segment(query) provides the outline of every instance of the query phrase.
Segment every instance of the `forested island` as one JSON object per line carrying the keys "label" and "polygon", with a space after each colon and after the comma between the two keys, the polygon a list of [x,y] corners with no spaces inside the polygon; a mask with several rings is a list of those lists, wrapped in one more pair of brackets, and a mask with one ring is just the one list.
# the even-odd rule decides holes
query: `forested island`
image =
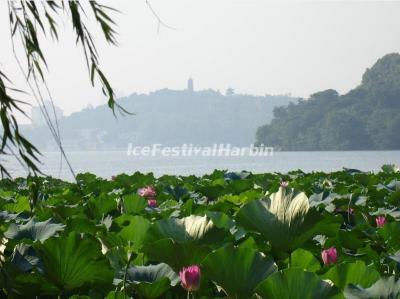
{"label": "forested island", "polygon": [[400,150],[400,56],[397,52],[385,56],[380,59],[369,69],[363,75],[361,84],[346,94],[340,96],[337,91],[331,89],[312,94],[308,100],[301,100],[296,104],[275,108],[273,121],[259,128],[256,135],[257,143],[275,147],[275,149],[290,151],[295,150],[299,151],[330,150]]}

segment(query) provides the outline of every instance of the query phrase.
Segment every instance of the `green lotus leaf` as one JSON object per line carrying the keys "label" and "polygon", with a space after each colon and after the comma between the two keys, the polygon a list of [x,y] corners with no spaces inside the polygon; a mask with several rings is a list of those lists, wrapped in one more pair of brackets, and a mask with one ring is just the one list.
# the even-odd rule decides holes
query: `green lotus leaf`
{"label": "green lotus leaf", "polygon": [[333,267],[326,273],[321,277],[331,280],[334,284],[344,290],[348,284],[355,284],[364,287],[369,287],[380,278],[379,274],[375,269],[366,266],[364,262],[360,261],[356,261],[355,263],[340,264]]}
{"label": "green lotus leaf", "polygon": [[144,210],[147,206],[147,201],[142,197],[136,194],[132,194],[128,195],[125,195],[123,198],[124,209],[125,213],[134,214],[138,214]]}
{"label": "green lotus leaf", "polygon": [[[16,298],[36,298],[39,294],[44,297],[47,295],[55,295],[59,293],[59,289],[55,286],[39,273],[29,273],[13,272],[10,268],[6,269],[8,276],[12,276],[11,281],[8,282],[13,290],[15,294],[11,294],[10,298],[13,298],[13,295],[17,295]],[[0,285],[4,281],[0,281]]]}
{"label": "green lotus leaf", "polygon": [[396,263],[398,268],[400,265],[400,250],[399,250],[393,254],[388,256],[387,259],[390,261],[392,261]]}
{"label": "green lotus leaf", "polygon": [[113,220],[121,229],[118,234],[126,243],[130,242],[136,250],[140,249],[147,234],[150,226],[150,222],[145,218],[141,216],[134,216],[125,214]]}
{"label": "green lotus leaf", "polygon": [[131,282],[136,292],[145,298],[158,298],[166,291],[172,286],[174,286],[180,282],[179,276],[166,264],[162,263],[157,265],[141,266],[130,267],[127,272],[129,282]]}
{"label": "green lotus leaf", "polygon": [[64,229],[64,225],[61,224],[51,223],[51,219],[41,222],[36,222],[33,218],[25,224],[20,224],[20,225],[12,223],[7,230],[4,235],[6,238],[11,239],[20,240],[25,239],[29,239],[35,242],[38,241],[43,242],[49,238],[55,235]]}
{"label": "green lotus leaf", "polygon": [[395,277],[390,277],[388,278],[383,278],[374,283],[371,287],[367,288],[362,287],[357,285],[351,284],[346,288],[344,292],[346,299],[377,299],[375,298],[384,299],[389,299],[400,298],[400,280],[396,280]]}
{"label": "green lotus leaf", "polygon": [[394,164],[386,164],[381,167],[381,168],[383,172],[390,174],[398,173],[400,171],[398,167]]}
{"label": "green lotus leaf", "polygon": [[209,217],[218,228],[223,228],[230,231],[230,233],[234,236],[236,240],[243,238],[246,234],[245,230],[241,227],[236,226],[236,222],[229,217],[229,216],[224,213],[212,211],[207,211],[206,213],[207,217]]}
{"label": "green lotus leaf", "polygon": [[379,191],[383,189],[384,189],[391,192],[396,191],[400,191],[400,181],[396,179],[394,179],[388,184],[378,184],[376,187],[377,190]]}
{"label": "green lotus leaf", "polygon": [[52,217],[50,216],[55,215],[63,219],[66,219],[70,217],[76,216],[80,214],[84,214],[84,210],[86,206],[86,203],[67,204],[59,199],[57,200],[53,198],[53,199],[46,201],[46,204],[41,205],[41,211],[44,212],[48,213],[48,217]]}
{"label": "green lotus leaf", "polygon": [[305,193],[297,193],[294,189],[280,188],[278,192],[272,194],[267,200],[254,200],[245,205],[237,214],[237,221],[247,229],[261,233],[267,240],[271,241],[273,247],[278,251],[289,251],[294,249],[313,236],[316,228],[315,226],[322,218],[321,214],[310,208],[309,201]]}
{"label": "green lotus leaf", "polygon": [[118,292],[112,291],[104,298],[107,299],[127,299],[127,297],[125,293],[123,292]]}
{"label": "green lotus leaf", "polygon": [[30,210],[29,200],[28,197],[24,196],[17,196],[14,202],[11,202],[4,205],[2,209],[3,210],[16,213],[27,212],[31,211]]}
{"label": "green lotus leaf", "polygon": [[197,216],[194,215],[180,219],[172,218],[160,220],[152,225],[146,235],[145,245],[143,247],[143,251],[149,259],[153,261],[164,262],[170,265],[175,271],[179,271],[183,267],[195,263],[200,263],[207,254],[212,250],[211,248],[217,244],[224,241],[225,238],[231,236],[227,229],[217,227],[207,216]]}
{"label": "green lotus leaf", "polygon": [[66,223],[67,231],[69,232],[74,231],[80,233],[89,233],[94,235],[100,228],[92,221],[84,215],[76,215],[67,219]]}
{"label": "green lotus leaf", "polygon": [[343,247],[354,251],[365,246],[366,241],[365,236],[361,230],[353,229],[355,230],[339,230],[338,233],[338,242],[339,240],[342,247]]}
{"label": "green lotus leaf", "polygon": [[310,252],[306,250],[300,248],[292,252],[290,260],[290,267],[297,267],[307,271],[314,272],[318,271],[321,267],[320,263],[316,257]]}
{"label": "green lotus leaf", "polygon": [[52,238],[47,240],[42,244],[36,244],[35,248],[41,258],[44,268],[44,276],[61,290],[71,290],[82,286],[86,283],[90,283],[98,286],[111,284],[114,275],[107,260],[101,253],[101,247],[99,242],[95,239],[88,236],[82,237],[78,234],[73,232],[68,235],[57,238]]}
{"label": "green lotus leaf", "polygon": [[18,213],[10,213],[7,211],[0,211],[0,221],[3,222],[18,221],[20,220],[19,217],[20,214]]}
{"label": "green lotus leaf", "polygon": [[88,207],[92,218],[101,219],[103,216],[108,214],[117,209],[117,203],[115,199],[109,196],[102,194],[100,196],[96,197],[91,197],[88,202]]}
{"label": "green lotus leaf", "polygon": [[11,262],[15,264],[18,269],[23,272],[28,272],[34,269],[38,269],[40,273],[41,272],[43,271],[42,267],[41,262],[35,251],[31,245],[29,245],[21,243],[22,244],[17,244],[14,248],[14,250],[11,257]]}
{"label": "green lotus leaf", "polygon": [[158,221],[151,226],[147,234],[146,239],[146,243],[154,242],[163,239],[169,238],[177,242],[183,243],[188,242],[195,242],[203,244],[210,244],[223,241],[226,237],[230,235],[226,229],[219,228],[206,216],[201,217],[201,216],[192,215],[187,217],[179,219],[175,218],[163,219]]}
{"label": "green lotus leaf", "polygon": [[338,299],[343,297],[339,289],[335,288],[330,282],[321,280],[315,273],[305,271],[300,268],[290,268],[284,270],[281,272],[277,272],[271,275],[258,286],[256,292],[261,298],[278,299],[310,299],[333,298]]}
{"label": "green lotus leaf", "polygon": [[178,243],[171,239],[163,239],[153,243],[149,243],[144,245],[142,249],[144,253],[145,253],[149,260],[154,261],[167,263],[169,265],[177,272],[186,266],[194,264],[200,264],[206,256],[210,253],[211,249],[208,245],[204,245],[198,244],[194,242]]}
{"label": "green lotus leaf", "polygon": [[323,206],[327,206],[331,204],[335,199],[339,197],[337,194],[330,193],[326,192],[320,192],[322,193],[312,194],[309,199],[310,205],[312,207],[321,205]]}
{"label": "green lotus leaf", "polygon": [[273,261],[268,259],[261,253],[259,251],[244,247],[235,247],[231,245],[227,245],[209,254],[202,263],[202,269],[205,275],[213,281],[231,298],[251,298],[257,285],[269,275],[277,270],[277,267]]}
{"label": "green lotus leaf", "polygon": [[262,190],[251,189],[250,190],[243,192],[238,195],[227,194],[219,197],[218,200],[223,202],[226,201],[239,206],[252,200],[260,198],[262,195]]}

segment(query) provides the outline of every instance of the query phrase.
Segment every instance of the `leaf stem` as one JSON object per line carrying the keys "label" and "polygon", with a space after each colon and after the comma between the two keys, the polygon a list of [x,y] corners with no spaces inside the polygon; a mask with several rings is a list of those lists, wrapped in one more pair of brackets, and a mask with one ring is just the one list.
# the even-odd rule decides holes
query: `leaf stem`
{"label": "leaf stem", "polygon": [[126,284],[127,274],[129,267],[132,257],[132,254],[130,254],[126,265],[125,268],[123,280],[124,297],[125,299],[126,297]]}

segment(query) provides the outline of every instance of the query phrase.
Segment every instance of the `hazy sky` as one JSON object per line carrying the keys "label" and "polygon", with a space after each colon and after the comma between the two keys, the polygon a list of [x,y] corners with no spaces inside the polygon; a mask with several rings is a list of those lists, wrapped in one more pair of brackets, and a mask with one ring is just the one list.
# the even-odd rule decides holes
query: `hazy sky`
{"label": "hazy sky", "polygon": [[[157,34],[157,22],[143,0],[103,1],[122,11],[120,15],[115,15],[119,34],[119,47],[109,46],[103,42],[98,43],[102,66],[120,95],[128,95],[133,92],[146,93],[160,88],[183,89],[189,76],[194,78],[195,89],[214,88],[222,91],[231,86],[238,92],[256,94],[289,94],[305,97],[314,92],[333,87],[343,94],[358,84],[364,71],[383,55],[400,50],[400,2],[354,2],[320,1],[316,2],[247,0],[149,0],[161,18],[177,30],[171,30],[161,27]],[[70,24],[60,22],[64,28],[60,43],[43,42],[49,65],[48,79],[56,104],[69,113],[85,107],[89,104],[97,105],[105,101],[99,89],[91,89],[81,50],[73,43]],[[0,66],[20,88],[24,86],[12,55],[9,37],[6,1],[0,1],[0,37],[1,43]],[[99,42],[101,36],[96,33]]]}

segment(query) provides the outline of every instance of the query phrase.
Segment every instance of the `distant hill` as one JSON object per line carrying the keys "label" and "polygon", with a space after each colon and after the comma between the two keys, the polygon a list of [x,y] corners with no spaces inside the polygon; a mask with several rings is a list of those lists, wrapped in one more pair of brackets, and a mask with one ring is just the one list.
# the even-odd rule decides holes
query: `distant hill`
{"label": "distant hill", "polygon": [[[126,150],[129,142],[138,145],[149,145],[157,143],[171,146],[191,143],[198,146],[211,145],[215,143],[228,143],[239,146],[249,145],[254,142],[254,134],[259,126],[272,119],[274,107],[285,105],[298,100],[287,96],[258,96],[235,94],[233,90],[229,89],[226,96],[215,90],[192,91],[192,85],[186,90],[172,90],[166,89],[146,94],[133,94],[128,97],[121,98],[118,102],[129,111],[136,114],[131,116],[119,116],[115,118],[109,108],[104,105],[94,108],[88,108],[61,119],[59,123],[63,144],[67,150],[120,149]],[[41,150],[50,150],[57,149],[46,126],[39,127],[26,127],[25,132]]]}
{"label": "distant hill", "polygon": [[378,60],[372,68],[367,70],[363,76],[361,85],[341,97],[334,89],[327,90],[313,94],[309,99],[300,101],[296,104],[291,104],[286,107],[274,108],[274,120],[266,119],[267,124],[259,128],[256,135],[257,143],[275,147],[282,150],[391,150],[400,149],[400,54],[389,54]]}

